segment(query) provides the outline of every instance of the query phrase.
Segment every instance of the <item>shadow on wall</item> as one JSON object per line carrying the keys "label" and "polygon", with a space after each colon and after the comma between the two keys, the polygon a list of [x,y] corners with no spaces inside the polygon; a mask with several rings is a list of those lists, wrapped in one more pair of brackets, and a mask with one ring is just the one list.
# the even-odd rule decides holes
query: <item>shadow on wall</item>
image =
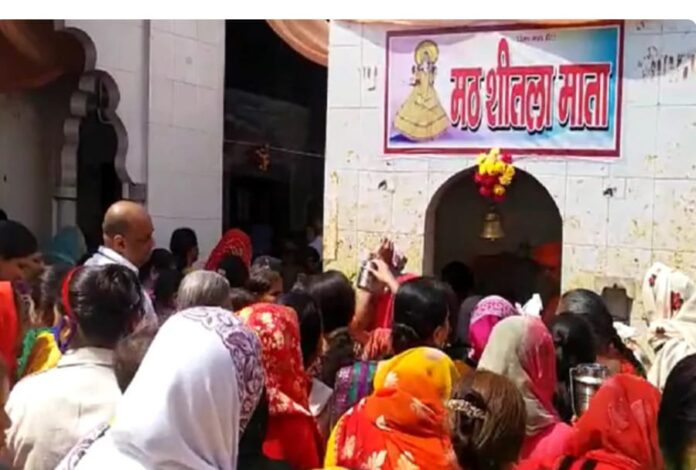
{"label": "shadow on wall", "polygon": [[64,77],[52,83],[39,88],[4,94],[0,94],[0,147],[2,151],[0,158],[0,205],[10,217],[23,223],[32,230],[42,244],[50,240],[52,233],[52,205],[57,168],[60,163],[60,154],[63,143],[63,124],[69,112],[70,97],[76,85],[76,79],[72,77]]}

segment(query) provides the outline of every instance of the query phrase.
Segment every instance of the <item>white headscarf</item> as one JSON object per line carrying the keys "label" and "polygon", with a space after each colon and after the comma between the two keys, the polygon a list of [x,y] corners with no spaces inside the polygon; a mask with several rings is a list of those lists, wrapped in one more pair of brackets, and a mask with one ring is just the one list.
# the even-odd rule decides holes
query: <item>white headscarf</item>
{"label": "white headscarf", "polygon": [[688,355],[696,353],[696,285],[686,274],[657,262],[646,274],[643,285],[643,301],[646,319],[648,323],[647,341],[655,353],[654,359],[648,373],[648,380],[659,388],[663,388],[668,375],[676,363]]}
{"label": "white headscarf", "polygon": [[236,470],[240,435],[252,415],[263,389],[264,379],[259,342],[255,334],[230,312],[219,308],[206,308],[187,309],[171,317],[158,332],[137,373],[120,402],[111,429],[85,449],[74,449],[66,460],[72,456],[77,462],[62,468],[138,470],[151,469]]}

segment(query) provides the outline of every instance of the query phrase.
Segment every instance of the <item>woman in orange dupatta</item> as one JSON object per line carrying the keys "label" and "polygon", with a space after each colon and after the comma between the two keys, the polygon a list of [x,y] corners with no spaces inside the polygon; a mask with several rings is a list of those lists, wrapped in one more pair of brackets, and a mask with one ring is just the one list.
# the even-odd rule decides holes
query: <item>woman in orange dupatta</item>
{"label": "woman in orange dupatta", "polygon": [[205,266],[205,270],[217,271],[219,264],[226,255],[235,255],[244,261],[245,265],[249,268],[251,264],[251,260],[253,252],[252,247],[251,240],[245,232],[239,229],[230,229],[224,235],[210,254]]}
{"label": "woman in orange dupatta", "polygon": [[325,462],[326,467],[342,466],[348,468],[392,470],[407,469],[454,470],[458,468],[447,428],[447,416],[444,403],[450,398],[453,383],[459,378],[453,363],[446,354],[434,348],[420,347],[408,350],[381,364],[376,373],[373,393],[350,410],[340,419],[329,440]]}
{"label": "woman in orange dupatta", "polygon": [[297,313],[290,307],[272,304],[256,304],[242,310],[239,315],[258,336],[262,346],[262,358],[266,376],[266,390],[269,402],[269,421],[263,447],[264,454],[271,459],[284,461],[291,465],[294,470],[310,470],[320,466],[321,458],[321,440],[317,425],[309,410],[309,378],[304,369],[300,344],[300,332]]}

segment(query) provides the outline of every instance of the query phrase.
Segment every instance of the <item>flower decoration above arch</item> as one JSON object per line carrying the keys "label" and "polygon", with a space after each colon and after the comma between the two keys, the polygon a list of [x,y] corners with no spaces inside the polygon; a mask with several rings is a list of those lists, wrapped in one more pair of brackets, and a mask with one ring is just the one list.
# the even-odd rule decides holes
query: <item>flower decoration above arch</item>
{"label": "flower decoration above arch", "polygon": [[477,167],[474,178],[479,190],[479,194],[484,197],[491,199],[494,203],[500,203],[505,199],[508,188],[512,182],[515,174],[515,168],[512,163],[512,157],[506,153],[501,153],[499,149],[493,148],[487,153],[483,153],[478,156],[476,161]]}

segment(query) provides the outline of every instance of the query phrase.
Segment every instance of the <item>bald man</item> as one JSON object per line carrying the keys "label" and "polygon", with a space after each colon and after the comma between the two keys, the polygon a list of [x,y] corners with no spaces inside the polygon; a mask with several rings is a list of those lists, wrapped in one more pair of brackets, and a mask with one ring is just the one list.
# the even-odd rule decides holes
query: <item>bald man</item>
{"label": "bald man", "polygon": [[[84,266],[100,266],[110,264],[120,264],[138,274],[139,268],[149,260],[154,244],[153,234],[154,230],[151,218],[143,205],[130,201],[119,201],[110,206],[104,217],[102,228],[103,234],[103,245],[98,249],[97,253],[86,262]],[[143,291],[144,298],[146,323],[157,322],[156,314],[149,295]]]}

